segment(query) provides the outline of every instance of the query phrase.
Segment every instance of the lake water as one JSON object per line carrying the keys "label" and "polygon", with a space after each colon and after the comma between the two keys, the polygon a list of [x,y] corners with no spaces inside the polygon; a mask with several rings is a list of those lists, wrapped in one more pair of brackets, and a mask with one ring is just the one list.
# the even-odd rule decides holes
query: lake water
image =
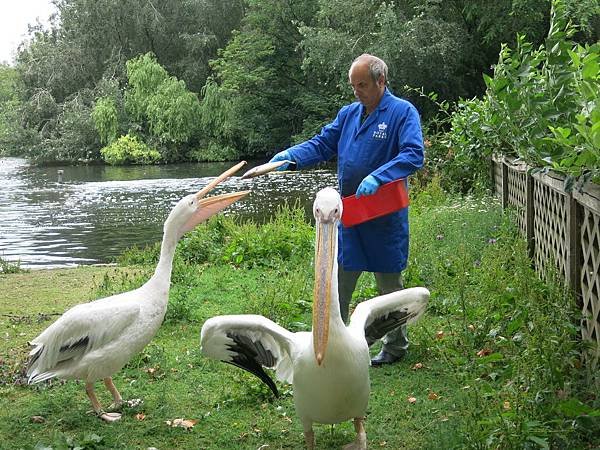
{"label": "lake water", "polygon": [[[102,166],[36,167],[19,158],[0,158],[0,257],[8,261],[19,261],[22,268],[48,268],[90,264],[109,263],[126,248],[134,245],[143,246],[160,240],[162,236],[162,225],[172,207],[181,197],[199,190],[214,177],[230,167],[234,163],[214,163],[116,167]],[[334,169],[324,168],[309,171],[274,173],[250,180],[242,180],[234,176],[220,185],[211,193],[215,194],[251,189],[251,194],[221,213],[263,221],[272,216],[281,205],[299,202],[309,211],[317,191],[324,187],[337,185]],[[241,169],[240,176],[246,169],[265,161],[258,161]]]}

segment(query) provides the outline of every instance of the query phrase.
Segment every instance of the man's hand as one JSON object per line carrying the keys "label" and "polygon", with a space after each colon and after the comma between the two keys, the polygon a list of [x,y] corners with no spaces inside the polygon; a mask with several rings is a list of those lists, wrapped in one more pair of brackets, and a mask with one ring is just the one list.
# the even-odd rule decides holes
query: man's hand
{"label": "man's hand", "polygon": [[367,175],[360,184],[356,192],[356,198],[365,195],[371,195],[375,193],[378,189],[380,184],[378,180],[372,175]]}
{"label": "man's hand", "polygon": [[[270,163],[288,160],[293,161],[293,157],[292,159],[290,152],[287,150],[285,150],[280,152],[273,156],[269,162]],[[288,169],[291,163],[287,163],[280,166],[275,170],[279,171],[283,171]]]}

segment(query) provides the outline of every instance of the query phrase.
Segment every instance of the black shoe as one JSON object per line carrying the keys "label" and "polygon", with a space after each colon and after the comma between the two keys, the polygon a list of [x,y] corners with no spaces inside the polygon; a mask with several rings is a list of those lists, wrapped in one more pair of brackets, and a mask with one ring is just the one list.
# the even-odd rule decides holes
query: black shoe
{"label": "black shoe", "polygon": [[390,353],[382,350],[376,356],[371,359],[371,366],[380,366],[384,365],[393,364],[403,359],[406,354],[406,350],[399,356]]}

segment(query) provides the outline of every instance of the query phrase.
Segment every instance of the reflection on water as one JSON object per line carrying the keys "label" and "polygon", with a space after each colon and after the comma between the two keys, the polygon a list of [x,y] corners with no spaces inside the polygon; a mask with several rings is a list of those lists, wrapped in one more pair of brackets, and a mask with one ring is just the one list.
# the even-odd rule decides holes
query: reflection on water
{"label": "reflection on water", "polygon": [[[183,196],[195,192],[208,183],[210,179],[230,167],[233,163],[188,164],[160,166],[109,167],[104,166],[60,167],[31,167],[25,160],[17,158],[0,158],[0,257],[10,261],[20,261],[22,267],[42,268],[109,262],[126,248],[135,245],[141,246],[161,240],[162,225],[173,205]],[[271,216],[281,205],[298,201],[309,210],[316,192],[323,187],[336,185],[335,173],[330,168],[310,171],[275,173],[245,181],[234,176],[214,189],[214,194],[251,189],[251,194],[228,208],[224,213],[261,221]],[[250,165],[240,171],[240,175],[247,169]]]}

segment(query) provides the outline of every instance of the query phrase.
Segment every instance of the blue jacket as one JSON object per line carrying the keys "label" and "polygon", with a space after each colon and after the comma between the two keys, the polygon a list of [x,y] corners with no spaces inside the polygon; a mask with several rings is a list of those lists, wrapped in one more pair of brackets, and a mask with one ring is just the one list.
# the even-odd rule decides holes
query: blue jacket
{"label": "blue jacket", "polygon": [[[418,112],[411,103],[393,96],[387,88],[378,106],[361,125],[361,116],[365,107],[360,103],[355,102],[342,108],[333,122],[323,127],[320,134],[305,142],[290,148],[289,150],[299,169],[330,159],[337,155],[339,187],[342,197],[354,194],[363,178],[371,174],[382,184],[401,178],[407,178],[424,164],[423,139]],[[408,208],[349,228],[340,225],[338,263],[347,271],[400,272],[407,266],[409,239]]]}

